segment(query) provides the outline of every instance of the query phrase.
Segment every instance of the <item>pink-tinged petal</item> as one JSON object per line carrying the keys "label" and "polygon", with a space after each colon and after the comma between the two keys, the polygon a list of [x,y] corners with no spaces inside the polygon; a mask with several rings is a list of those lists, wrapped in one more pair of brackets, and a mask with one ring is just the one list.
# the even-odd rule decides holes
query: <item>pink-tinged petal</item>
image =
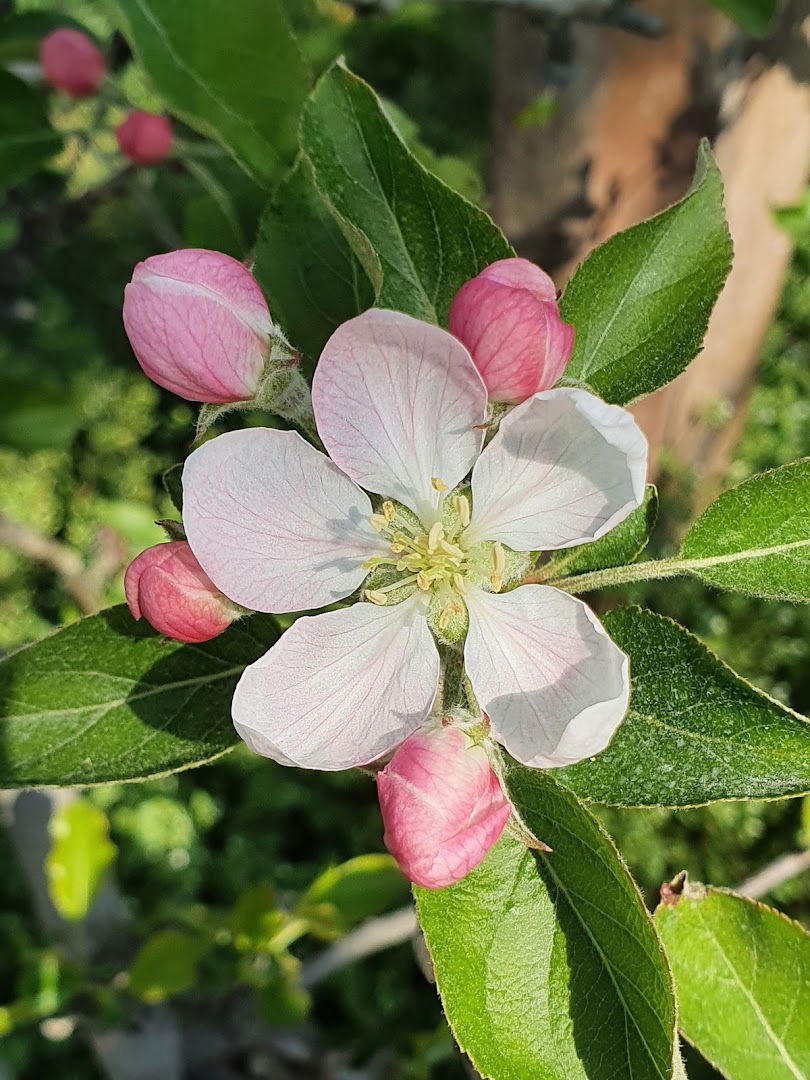
{"label": "pink-tinged petal", "polygon": [[187,542],[175,541],[156,545],[142,552],[128,567],[124,581],[125,593],[130,612],[136,620],[143,617],[159,632],[170,638],[187,643],[197,643],[209,640],[222,633],[239,614],[238,610],[214,585],[202,569]]}
{"label": "pink-tinged petal", "polygon": [[188,457],[183,470],[183,518],[188,540],[202,566],[221,591],[241,605],[256,610],[280,613],[326,606],[354,592],[368,573],[361,564],[373,554],[381,554],[386,548],[369,523],[372,510],[369,498],[328,459],[295,433],[265,428],[253,428],[226,433],[202,445]]}
{"label": "pink-tinged petal", "polygon": [[62,27],[51,32],[41,41],[39,54],[46,80],[53,87],[75,98],[83,98],[93,95],[103,80],[106,68],[102,54],[89,36],[75,29]]}
{"label": "pink-tinged petal", "polygon": [[378,793],[385,830],[384,842],[406,876],[415,883],[429,889],[443,888],[460,880],[479,864],[502,833],[511,812],[511,808],[490,765],[486,751],[457,727],[448,726],[416,731],[396,752],[391,761],[377,776]]}
{"label": "pink-tinged petal", "polygon": [[479,278],[517,289],[523,289],[533,294],[537,300],[556,302],[556,288],[551,277],[535,264],[524,258],[507,258],[491,264],[478,274]]}
{"label": "pink-tinged petal", "polygon": [[630,413],[581,390],[562,388],[537,394],[513,410],[500,424],[500,429],[476,463],[472,476],[473,516],[467,541],[498,540],[518,551],[561,549],[597,539],[621,522],[643,500],[647,461],[647,442]]}
{"label": "pink-tinged petal", "polygon": [[485,383],[491,401],[518,403],[538,392],[551,388],[566,367],[573,348],[574,328],[561,320],[555,301],[540,301],[526,289],[511,287],[485,277],[485,272],[463,285],[451,304],[449,322],[451,332],[467,347]]}
{"label": "pink-tinged petal", "polygon": [[348,608],[299,619],[263,657],[246,669],[236,688],[231,711],[236,729],[251,749],[280,763],[321,770],[341,770],[365,764],[394,749],[424,721],[436,695],[439,676],[439,656],[417,598],[389,608],[360,602]]}
{"label": "pink-tinged petal", "polygon": [[395,311],[370,310],[340,326],[323,349],[313,382],[313,404],[319,432],[331,457],[351,478],[366,489],[398,501],[414,510],[426,523],[435,516],[439,497],[431,482],[435,476],[451,489],[467,474],[480,450],[483,432],[475,427],[485,421],[486,390],[465,348],[447,332]]}
{"label": "pink-tinged petal", "polygon": [[478,702],[491,719],[492,733],[515,758],[527,765],[542,768],[567,766],[602,751],[608,744],[627,710],[629,698],[628,658],[613,643],[589,608],[576,598],[547,586],[527,585],[505,594],[490,594],[471,589],[467,598],[470,621],[465,647],[465,666]]}
{"label": "pink-tinged petal", "polygon": [[131,283],[126,286],[123,313],[124,326],[141,368],[155,383],[188,400],[224,403],[250,399],[256,391],[268,353],[268,336],[273,327],[264,297],[251,274],[239,261],[218,252],[199,249],[185,249],[149,258],[135,266]]}

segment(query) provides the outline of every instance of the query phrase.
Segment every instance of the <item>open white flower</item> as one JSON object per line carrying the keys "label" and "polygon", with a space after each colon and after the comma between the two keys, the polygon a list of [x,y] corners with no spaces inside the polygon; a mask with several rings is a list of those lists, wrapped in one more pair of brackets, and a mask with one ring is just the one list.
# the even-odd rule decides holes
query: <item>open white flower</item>
{"label": "open white flower", "polygon": [[[491,721],[491,734],[521,762],[536,767],[564,766],[603,750],[626,712],[629,690],[627,659],[582,602],[552,587],[531,584],[509,588],[529,557],[516,554],[569,547],[597,539],[619,523],[643,499],[647,443],[629,413],[574,388],[540,392],[513,410],[482,453],[488,394],[464,346],[441,329],[391,311],[371,310],[339,327],[323,350],[312,387],[317,427],[331,460],[293,433],[259,428],[226,433],[192,453],[183,472],[185,528],[194,554],[217,588],[236,603],[255,610],[282,613],[325,607],[362,590],[354,605],[299,619],[263,657],[245,670],[234,695],[232,719],[249,747],[282,763],[320,769],[344,769],[369,762],[393,750],[425,721],[436,698],[441,664],[434,634],[464,643],[465,667],[476,697]],[[362,488],[383,497],[377,512]]]}

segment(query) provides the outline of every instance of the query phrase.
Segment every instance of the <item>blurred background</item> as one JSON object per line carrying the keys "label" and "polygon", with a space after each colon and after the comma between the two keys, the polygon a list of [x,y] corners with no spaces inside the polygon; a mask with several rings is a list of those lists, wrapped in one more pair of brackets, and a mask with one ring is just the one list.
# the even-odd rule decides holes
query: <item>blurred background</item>
{"label": "blurred background", "polygon": [[[359,1],[288,0],[289,15],[315,71],[339,54],[382,95],[393,121],[418,157],[452,186],[489,210],[521,254],[543,265],[562,288],[576,263],[596,244],[678,199],[690,186],[699,138],[712,139],[724,177],[736,265],[712,321],[705,350],[684,375],[635,409],[653,447],[653,476],[662,496],[652,555],[669,554],[692,517],[725,486],[810,453],[810,51],[810,0],[646,0]],[[238,1077],[445,1080],[471,1075],[454,1046],[414,938],[406,884],[384,855],[374,787],[367,777],[286,770],[239,749],[208,767],[159,780],[67,793],[3,793],[0,861],[0,1080],[56,1076],[79,1080],[234,1080]],[[172,155],[153,169],[132,166],[118,153],[113,132],[130,106],[161,111],[103,0],[0,0],[0,651],[10,651],[75,618],[123,600],[122,569],[135,554],[164,538],[154,520],[173,515],[160,476],[190,451],[193,409],[142,377],[120,325],[122,292],[136,261],[163,250],[202,245],[248,259],[265,196],[223,152],[174,120]],[[652,906],[661,883],[685,867],[695,879],[734,888],[768,869],[749,889],[806,924],[810,919],[810,872],[779,874],[786,853],[809,866],[810,806],[796,801],[730,804],[678,812],[598,810]],[[751,681],[800,712],[810,711],[810,613],[807,608],[720,594],[691,580],[635,587],[595,601],[604,608],[635,601],[680,620]],[[97,38],[122,96],[73,101],[42,86],[36,58],[41,37],[61,25],[78,25]],[[717,1075],[693,1053],[687,1063],[693,1080]]]}

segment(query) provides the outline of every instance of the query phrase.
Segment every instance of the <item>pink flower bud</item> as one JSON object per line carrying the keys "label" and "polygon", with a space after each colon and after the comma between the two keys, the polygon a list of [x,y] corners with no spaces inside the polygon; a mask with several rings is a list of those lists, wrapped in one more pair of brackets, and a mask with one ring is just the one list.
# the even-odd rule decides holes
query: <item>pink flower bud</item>
{"label": "pink flower bud", "polygon": [[131,613],[136,620],[144,617],[154,628],[167,637],[186,643],[197,643],[209,640],[223,632],[240,613],[239,609],[219,592],[201,568],[188,543],[184,541],[173,541],[153,546],[136,557],[126,571],[124,582],[126,599]]}
{"label": "pink flower bud", "polygon": [[40,43],[40,60],[46,79],[51,86],[75,98],[83,98],[93,95],[105,76],[105,60],[91,38],[75,29],[61,28],[50,32]]}
{"label": "pink flower bud", "polygon": [[146,375],[159,385],[188,400],[212,403],[230,403],[253,398],[268,355],[272,323],[264,296],[250,272],[238,261],[221,253],[200,249],[186,249],[148,258],[136,266],[126,290],[123,311],[125,329],[139,363]]}
{"label": "pink flower bud", "polygon": [[116,138],[121,153],[137,165],[147,166],[156,164],[165,158],[171,149],[173,134],[170,121],[164,116],[135,110],[116,128]]}
{"label": "pink flower bud", "polygon": [[574,340],[574,328],[560,320],[553,281],[540,268],[524,259],[515,258],[495,262],[461,287],[450,306],[449,329],[468,349],[487,387],[490,401],[518,403],[538,392],[552,387],[562,373],[570,357]]}
{"label": "pink flower bud", "polygon": [[384,842],[406,876],[417,884],[430,889],[439,889],[459,881],[478,865],[501,835],[511,811],[483,748],[475,743],[457,726],[445,726],[416,732],[401,745],[390,762],[377,776],[378,793],[385,830]]}

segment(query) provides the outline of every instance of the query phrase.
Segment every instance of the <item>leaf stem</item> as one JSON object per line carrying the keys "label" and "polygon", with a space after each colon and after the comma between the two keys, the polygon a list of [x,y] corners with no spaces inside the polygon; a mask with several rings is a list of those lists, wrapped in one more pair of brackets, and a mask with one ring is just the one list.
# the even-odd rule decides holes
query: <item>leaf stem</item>
{"label": "leaf stem", "polygon": [[543,582],[574,595],[599,589],[637,582],[677,576],[699,568],[698,564],[704,565],[711,564],[712,560],[687,560],[673,558],[664,560],[654,560],[580,574],[568,578],[556,579],[552,578]]}

